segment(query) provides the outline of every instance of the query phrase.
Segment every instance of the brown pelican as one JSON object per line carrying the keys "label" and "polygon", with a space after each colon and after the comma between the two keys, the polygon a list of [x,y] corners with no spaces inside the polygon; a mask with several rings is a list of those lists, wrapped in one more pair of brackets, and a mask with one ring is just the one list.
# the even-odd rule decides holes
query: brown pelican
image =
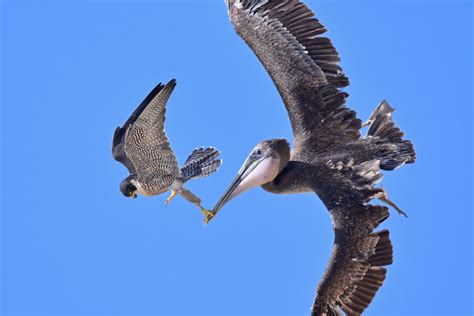
{"label": "brown pelican", "polygon": [[199,207],[205,217],[212,215],[201,206],[201,199],[183,187],[184,183],[190,180],[205,177],[216,171],[221,164],[221,160],[214,159],[221,153],[212,147],[195,149],[190,155],[182,167],[178,168],[177,160],[164,129],[166,104],[177,83],[174,79],[165,85],[158,84],[136,109],[122,127],[117,127],[114,134],[112,148],[113,158],[126,166],[131,174],[120,183],[120,190],[127,197],[136,198],[137,193],[147,196],[158,195],[171,189],[171,196],[166,200],[165,205],[177,194]]}
{"label": "brown pelican", "polygon": [[381,169],[390,170],[415,161],[415,152],[411,142],[402,139],[403,134],[391,119],[393,110],[385,100],[377,107],[367,122],[368,130],[365,138],[360,135],[361,123],[354,112],[344,105],[348,94],[339,90],[350,83],[338,64],[339,56],[329,39],[321,36],[326,30],[307,6],[297,0],[227,0],[228,15],[236,31],[252,49],[267,70],[282,98],[288,113],[294,136],[294,146],[292,152],[286,139],[274,139],[261,142],[252,150],[232,183],[213,209],[214,215],[230,200],[248,189],[258,186],[271,193],[283,194],[307,192],[316,193],[332,215],[335,238],[331,259],[319,285],[312,308],[312,315],[341,315],[341,309],[348,315],[360,315],[369,305],[385,278],[387,265],[392,264],[392,247],[387,229],[375,232],[375,228],[389,216],[388,207],[368,203],[376,198],[400,210],[389,200],[385,191],[373,186],[382,179]]}

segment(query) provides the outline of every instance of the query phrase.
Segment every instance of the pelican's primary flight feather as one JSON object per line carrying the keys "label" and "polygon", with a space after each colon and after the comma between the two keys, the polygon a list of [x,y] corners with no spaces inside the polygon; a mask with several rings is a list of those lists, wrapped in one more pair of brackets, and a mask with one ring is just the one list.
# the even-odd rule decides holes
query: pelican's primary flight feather
{"label": "pelican's primary flight feather", "polygon": [[208,176],[217,170],[222,161],[215,158],[221,153],[213,147],[195,149],[181,168],[178,168],[177,160],[164,129],[166,104],[176,85],[176,80],[173,79],[165,85],[160,83],[156,86],[136,109],[122,127],[117,127],[113,137],[112,152],[114,159],[126,166],[130,174],[120,183],[120,190],[127,197],[136,197],[137,193],[147,196],[158,195],[167,191],[172,191],[165,204],[167,205],[176,194],[180,195],[200,208],[206,218],[210,214],[201,206],[201,199],[183,187],[184,183],[190,180]]}
{"label": "pelican's primary flight feather", "polygon": [[360,315],[367,308],[385,279],[387,265],[392,264],[392,247],[388,230],[373,230],[390,215],[386,206],[369,204],[370,200],[377,199],[390,205],[403,214],[399,208],[388,199],[386,191],[375,186],[382,178],[381,170],[393,170],[407,163],[413,163],[416,157],[412,142],[402,139],[403,134],[391,119],[393,110],[386,101],[382,101],[367,121],[368,134],[361,138],[360,130],[362,125],[355,112],[344,106],[348,94],[339,90],[350,83],[339,64],[339,55],[329,39],[321,35],[327,31],[306,5],[297,0],[226,0],[228,14],[236,31],[252,49],[267,70],[282,98],[288,113],[294,136],[294,146],[292,152],[286,139],[274,139],[261,142],[252,151],[230,186],[213,209],[214,215],[230,200],[250,188],[261,185],[265,191],[280,194],[310,192],[316,193],[326,206],[333,220],[335,239],[331,259],[319,284],[312,308],[312,315],[342,315],[342,311],[348,315]]}

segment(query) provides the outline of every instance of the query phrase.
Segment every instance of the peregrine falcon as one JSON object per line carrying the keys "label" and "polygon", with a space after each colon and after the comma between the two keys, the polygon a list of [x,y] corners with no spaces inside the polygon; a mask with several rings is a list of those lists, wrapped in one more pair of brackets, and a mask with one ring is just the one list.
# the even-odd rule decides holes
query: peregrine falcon
{"label": "peregrine falcon", "polygon": [[124,196],[136,198],[138,193],[145,196],[154,196],[170,190],[171,194],[164,204],[167,205],[176,194],[199,207],[205,217],[213,215],[202,207],[201,199],[182,186],[189,180],[205,177],[216,171],[223,161],[215,158],[221,153],[213,147],[195,149],[187,159],[183,166],[179,169],[176,157],[164,129],[166,104],[176,85],[177,80],[173,79],[165,85],[159,83],[148,95],[136,109],[122,127],[117,127],[113,136],[112,151],[113,158],[127,167],[130,174],[120,184],[120,190]]}

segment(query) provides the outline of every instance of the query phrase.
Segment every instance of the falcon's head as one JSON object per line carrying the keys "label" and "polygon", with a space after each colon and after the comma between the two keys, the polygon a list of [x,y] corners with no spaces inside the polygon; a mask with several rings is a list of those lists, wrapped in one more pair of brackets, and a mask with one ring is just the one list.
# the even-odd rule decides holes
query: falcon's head
{"label": "falcon's head", "polygon": [[135,198],[137,197],[136,190],[137,192],[137,188],[132,182],[132,180],[136,181],[137,180],[137,176],[133,174],[131,175],[130,175],[126,178],[120,183],[120,190],[125,197],[130,197]]}

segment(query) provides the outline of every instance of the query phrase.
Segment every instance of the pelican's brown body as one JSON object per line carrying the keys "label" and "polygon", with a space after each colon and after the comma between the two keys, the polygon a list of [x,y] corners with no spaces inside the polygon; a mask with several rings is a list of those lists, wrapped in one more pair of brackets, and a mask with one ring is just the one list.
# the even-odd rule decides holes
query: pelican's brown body
{"label": "pelican's brown body", "polygon": [[368,306],[385,279],[386,271],[385,266],[392,263],[392,247],[387,229],[375,232],[375,228],[389,216],[387,206],[368,204],[371,200],[378,199],[394,207],[403,214],[399,208],[389,200],[385,191],[374,186],[382,179],[381,170],[393,170],[407,163],[413,163],[416,157],[412,142],[402,139],[403,134],[391,119],[393,110],[386,101],[381,101],[367,122],[368,128],[366,136],[361,137],[362,122],[356,117],[356,113],[344,105],[348,94],[339,90],[350,83],[338,64],[339,56],[329,39],[320,35],[327,32],[308,7],[296,0],[227,0],[227,5],[230,19],[236,31],[257,55],[274,82],[285,104],[294,134],[294,147],[291,152],[288,140],[274,139],[261,142],[251,152],[235,179],[214,208],[214,215],[229,201],[241,193],[258,185],[268,192],[279,194],[314,192],[320,197],[332,216],[335,240],[331,259],[317,290],[317,294],[312,307],[312,315],[341,315],[342,311],[349,315],[360,315]]}

